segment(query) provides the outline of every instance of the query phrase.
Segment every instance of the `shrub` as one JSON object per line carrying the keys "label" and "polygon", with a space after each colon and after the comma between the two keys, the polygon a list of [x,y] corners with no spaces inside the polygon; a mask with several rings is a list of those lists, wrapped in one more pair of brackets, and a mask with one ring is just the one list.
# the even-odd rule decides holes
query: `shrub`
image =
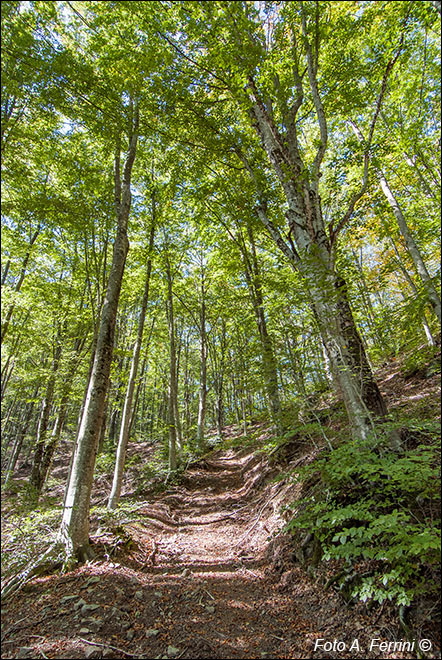
{"label": "shrub", "polygon": [[[334,451],[324,450],[319,458],[296,472],[295,479],[309,486],[309,493],[292,505],[297,511],[287,526],[290,531],[302,530],[311,534],[320,548],[322,560],[335,560],[336,574],[342,574],[335,580],[349,596],[364,601],[374,600],[380,603],[387,599],[394,601],[399,605],[409,605],[424,588],[428,591],[428,583],[423,587],[423,578],[426,573],[434,574],[440,558],[440,467],[439,460],[440,438],[435,438],[436,426],[429,424],[420,424],[415,430],[423,441],[415,448],[398,455],[389,450],[385,438],[363,444],[348,440]],[[386,433],[395,425],[389,424]]]}

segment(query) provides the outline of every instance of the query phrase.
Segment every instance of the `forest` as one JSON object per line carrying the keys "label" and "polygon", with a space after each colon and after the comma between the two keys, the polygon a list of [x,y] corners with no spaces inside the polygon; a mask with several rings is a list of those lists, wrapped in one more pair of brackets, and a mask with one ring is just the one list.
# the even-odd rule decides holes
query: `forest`
{"label": "forest", "polygon": [[440,183],[440,2],[403,0],[97,0],[1,1],[2,174],[1,321],[2,658],[440,658]]}

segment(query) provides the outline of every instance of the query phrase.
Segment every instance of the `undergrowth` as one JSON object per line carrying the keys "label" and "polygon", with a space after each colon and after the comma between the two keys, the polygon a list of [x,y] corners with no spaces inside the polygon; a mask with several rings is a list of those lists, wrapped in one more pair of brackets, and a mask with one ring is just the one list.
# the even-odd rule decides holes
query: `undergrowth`
{"label": "undergrowth", "polygon": [[303,486],[303,497],[292,504],[293,516],[287,525],[287,530],[310,535],[319,553],[315,551],[315,560],[329,561],[334,568],[334,575],[329,582],[337,585],[348,600],[383,602],[389,600],[400,606],[407,606],[430,590],[436,596],[440,556],[440,427],[434,422],[408,421],[408,447],[399,455],[392,452],[388,445],[388,434],[403,427],[398,423],[387,423],[383,436],[364,443],[346,439],[334,450],[324,449],[314,461],[296,470],[291,477]]}
{"label": "undergrowth", "polygon": [[43,554],[51,543],[55,541],[61,520],[61,507],[55,507],[53,502],[39,503],[39,508],[30,510],[33,501],[30,497],[26,507],[26,498],[23,499],[20,509],[3,517],[2,528],[1,560],[2,564],[2,579],[6,581],[12,576],[16,575],[23,567]]}

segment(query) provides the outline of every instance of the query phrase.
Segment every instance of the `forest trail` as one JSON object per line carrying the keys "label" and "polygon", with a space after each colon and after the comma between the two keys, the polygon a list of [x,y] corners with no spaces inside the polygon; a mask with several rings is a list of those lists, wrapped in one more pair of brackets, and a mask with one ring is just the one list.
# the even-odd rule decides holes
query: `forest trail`
{"label": "forest trail", "polygon": [[[315,639],[351,639],[380,632],[367,616],[346,610],[333,592],[327,592],[308,578],[304,570],[289,560],[293,552],[282,536],[272,542],[272,534],[282,527],[280,507],[292,486],[272,479],[277,470],[255,449],[233,449],[215,452],[187,470],[181,483],[139,505],[137,519],[120,526],[120,538],[99,529],[93,536],[98,559],[65,575],[36,579],[19,595],[12,598],[3,615],[4,625],[2,658],[76,658],[95,657],[124,658],[288,658],[335,657],[314,649]],[[354,652],[338,657],[360,657]]]}
{"label": "forest trail", "polygon": [[142,568],[149,586],[156,589],[158,610],[166,614],[152,622],[153,630],[159,630],[147,648],[140,647],[147,657],[230,658],[294,658],[295,639],[300,625],[304,632],[309,623],[302,619],[292,599],[272,588],[272,580],[269,575],[269,557],[268,548],[272,532],[278,531],[283,522],[279,513],[281,498],[287,489],[284,483],[265,483],[273,471],[256,449],[231,450],[215,452],[189,469],[180,485],[157,497],[140,510],[140,520],[128,526],[140,552],[147,547],[147,560]]}

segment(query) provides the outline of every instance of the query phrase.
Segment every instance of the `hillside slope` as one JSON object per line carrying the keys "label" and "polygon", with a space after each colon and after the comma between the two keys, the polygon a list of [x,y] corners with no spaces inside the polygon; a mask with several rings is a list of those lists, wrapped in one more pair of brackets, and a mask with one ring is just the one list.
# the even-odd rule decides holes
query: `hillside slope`
{"label": "hillside slope", "polygon": [[[263,425],[254,425],[255,443],[242,447],[232,428],[226,446],[191,464],[180,481],[163,492],[143,491],[134,496],[135,473],[127,480],[121,515],[104,522],[95,510],[92,518],[96,560],[65,574],[36,579],[2,609],[3,631],[2,658],[82,658],[86,657],[183,658],[296,658],[417,657],[400,649],[386,655],[378,645],[369,652],[372,638],[386,643],[405,638],[390,607],[378,607],[370,612],[362,606],[348,608],[333,589],[324,589],[323,574],[316,573],[313,580],[297,560],[299,550],[282,530],[284,523],[283,507],[298,496],[299,486],[286,479],[274,479],[297,465],[312,461],[321,449],[296,441],[270,456],[259,449],[271,440]],[[406,378],[390,370],[383,381],[384,390],[398,406],[417,402],[420,407],[434,407],[438,376]],[[101,475],[93,498],[99,504],[108,486],[109,475]],[[319,640],[344,642],[346,649],[314,648]],[[437,657],[437,638],[428,623],[434,650],[425,657]],[[52,484],[48,494],[59,497],[61,484]],[[56,468],[61,476],[67,466],[60,456]],[[11,508],[9,500],[4,521],[6,532]],[[349,648],[356,638],[360,648]]]}

